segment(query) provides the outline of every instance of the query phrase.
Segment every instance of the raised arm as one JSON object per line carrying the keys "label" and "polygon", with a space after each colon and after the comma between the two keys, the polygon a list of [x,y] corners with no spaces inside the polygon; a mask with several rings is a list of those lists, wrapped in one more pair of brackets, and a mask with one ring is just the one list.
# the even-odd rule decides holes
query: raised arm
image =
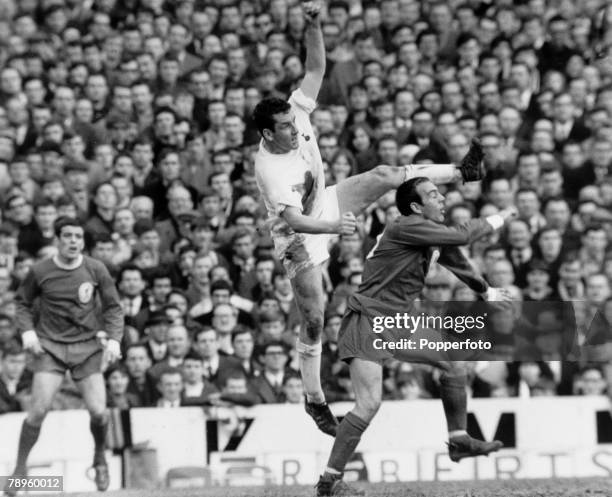
{"label": "raised arm", "polygon": [[306,21],[305,38],[306,52],[307,52],[305,64],[305,75],[300,87],[303,93],[308,97],[316,100],[323,81],[325,70],[326,61],[325,54],[325,49],[319,16],[321,5],[317,2],[309,1],[302,4]]}
{"label": "raised arm", "polygon": [[477,293],[482,294],[486,292],[489,286],[482,276],[478,275],[469,261],[461,251],[459,247],[454,246],[452,247],[446,247],[441,250],[440,256],[437,262],[448,269],[464,283],[470,288]]}
{"label": "raised arm", "polygon": [[497,214],[492,215],[482,219],[473,219],[463,225],[454,227],[450,227],[424,219],[419,224],[407,224],[402,228],[401,235],[401,242],[412,245],[439,246],[459,246],[469,244],[487,234],[502,227],[506,221],[516,216],[516,209],[513,207],[501,211]]}

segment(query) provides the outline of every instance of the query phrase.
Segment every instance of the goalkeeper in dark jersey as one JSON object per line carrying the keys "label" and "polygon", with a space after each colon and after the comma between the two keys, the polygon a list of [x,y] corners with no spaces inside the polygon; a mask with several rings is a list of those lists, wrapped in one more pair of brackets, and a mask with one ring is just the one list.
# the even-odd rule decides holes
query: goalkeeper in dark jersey
{"label": "goalkeeper in dark jersey", "polygon": [[[334,445],[325,472],[317,484],[317,496],[336,496],[363,495],[363,492],[350,488],[342,479],[344,468],[357,446],[361,437],[378,410],[382,399],[383,361],[390,358],[408,362],[425,362],[441,369],[440,390],[449,433],[449,456],[453,461],[497,451],[502,445],[499,441],[487,442],[474,439],[466,433],[467,415],[466,375],[463,363],[452,360],[451,355],[426,348],[405,349],[380,347],[387,342],[400,343],[411,334],[399,323],[392,319],[384,330],[375,328],[381,317],[414,312],[414,302],[421,295],[428,269],[435,259],[486,300],[508,301],[510,297],[507,291],[488,287],[487,283],[476,274],[459,247],[502,227],[505,221],[515,215],[514,209],[508,209],[485,219],[473,220],[460,228],[445,227],[444,197],[430,180],[420,176],[404,183],[397,189],[396,204],[402,216],[386,227],[379,241],[367,257],[362,282],[357,293],[349,298],[347,311],[343,318],[339,335],[338,348],[340,358],[349,363],[356,404],[339,425]],[[431,330],[422,330],[429,338],[436,337],[436,333]],[[437,340],[444,340],[444,336],[438,333]]]}
{"label": "goalkeeper in dark jersey", "polygon": [[[22,427],[14,476],[27,475],[27,458],[39,435],[42,423],[63,380],[66,369],[70,371],[90,414],[90,427],[95,445],[93,462],[96,486],[101,491],[107,490],[109,483],[108,467],[105,458],[105,443],[108,421],[105,384],[102,373],[102,364],[120,359],[120,343],[123,332],[123,314],[115,284],[108,271],[101,262],[84,255],[84,229],[79,220],[63,217],[56,221],[55,228],[58,246],[58,255],[34,265],[19,288],[16,298],[18,327],[21,333],[24,349],[32,353],[34,374],[32,389],[32,403]],[[15,490],[5,490],[7,495],[15,495]]]}

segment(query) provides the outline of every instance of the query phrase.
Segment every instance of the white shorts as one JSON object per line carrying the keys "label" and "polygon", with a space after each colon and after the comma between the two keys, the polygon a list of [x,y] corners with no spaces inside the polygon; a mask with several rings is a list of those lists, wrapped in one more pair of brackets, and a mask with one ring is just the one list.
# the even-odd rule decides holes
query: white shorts
{"label": "white shorts", "polygon": [[[273,230],[272,235],[274,242],[276,255],[283,264],[290,279],[294,278],[299,272],[322,263],[329,258],[328,246],[330,239],[337,235],[331,234],[317,234],[293,233],[289,235]],[[322,201],[322,213],[316,218],[321,220],[336,221],[340,216],[336,184],[325,188]]]}

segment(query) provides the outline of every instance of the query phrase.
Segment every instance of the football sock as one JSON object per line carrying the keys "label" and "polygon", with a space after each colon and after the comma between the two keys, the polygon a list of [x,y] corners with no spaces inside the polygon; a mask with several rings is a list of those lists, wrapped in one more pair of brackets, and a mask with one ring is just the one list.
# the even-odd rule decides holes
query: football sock
{"label": "football sock", "polygon": [[108,422],[108,417],[104,415],[102,416],[91,417],[90,422],[90,430],[93,436],[95,445],[94,454],[94,459],[93,464],[94,466],[106,463],[105,457],[106,441]]}
{"label": "football sock", "polygon": [[460,174],[457,169],[453,164],[413,164],[404,166],[406,173],[405,182],[415,177],[423,176],[428,178],[435,184],[443,184],[455,182],[460,178]]}
{"label": "football sock", "polygon": [[27,419],[23,422],[19,440],[18,451],[16,466],[16,472],[25,472],[27,467],[26,465],[27,459],[40,434],[41,426],[35,426],[29,423]]}
{"label": "football sock", "polygon": [[324,404],[325,400],[325,396],[322,389],[320,377],[321,365],[321,341],[313,345],[305,344],[298,340],[296,347],[299,354],[300,362],[300,371],[308,403]]}
{"label": "football sock", "polygon": [[368,427],[369,423],[365,421],[351,412],[349,412],[344,418],[338,427],[336,436],[330,457],[327,466],[328,468],[337,472],[332,474],[341,474],[350,458],[354,452],[360,440],[363,433]]}
{"label": "football sock", "polygon": [[467,404],[466,381],[467,379],[465,375],[451,375],[443,373],[440,378],[440,393],[446,418],[449,433],[459,430],[466,430],[467,424]]}
{"label": "football sock", "polygon": [[464,436],[468,434],[466,430],[455,430],[453,431],[449,431],[448,436],[449,436],[449,440],[455,438]]}

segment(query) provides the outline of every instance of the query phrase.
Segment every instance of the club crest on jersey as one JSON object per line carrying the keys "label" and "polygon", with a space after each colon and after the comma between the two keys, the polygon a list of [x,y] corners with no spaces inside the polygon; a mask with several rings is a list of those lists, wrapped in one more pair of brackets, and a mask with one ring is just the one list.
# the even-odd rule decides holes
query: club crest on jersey
{"label": "club crest on jersey", "polygon": [[82,304],[86,304],[90,302],[92,298],[94,290],[94,285],[90,282],[84,282],[79,286],[78,291],[78,296],[79,300]]}

